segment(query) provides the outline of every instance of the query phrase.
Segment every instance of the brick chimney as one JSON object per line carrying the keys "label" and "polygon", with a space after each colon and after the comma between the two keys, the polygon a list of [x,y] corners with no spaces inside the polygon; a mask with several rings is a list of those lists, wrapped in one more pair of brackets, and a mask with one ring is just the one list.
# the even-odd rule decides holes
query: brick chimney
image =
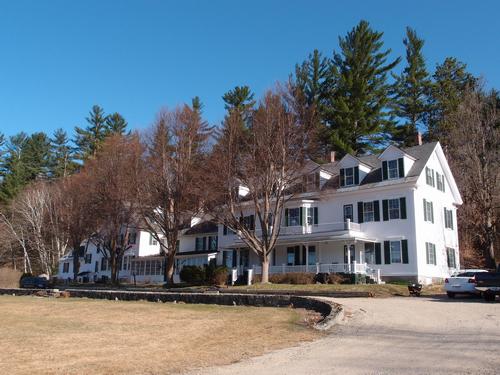
{"label": "brick chimney", "polygon": [[418,145],[422,145],[422,134],[421,132],[417,132],[416,138],[417,144]]}
{"label": "brick chimney", "polygon": [[335,162],[335,160],[336,152],[334,151],[330,151],[329,160],[331,163]]}

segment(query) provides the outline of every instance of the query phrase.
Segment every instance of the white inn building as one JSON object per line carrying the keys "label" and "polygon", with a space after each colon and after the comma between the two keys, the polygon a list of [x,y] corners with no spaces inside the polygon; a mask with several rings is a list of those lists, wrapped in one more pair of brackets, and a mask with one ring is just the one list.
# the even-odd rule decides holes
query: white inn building
{"label": "white inn building", "polygon": [[[390,145],[380,155],[359,156],[346,155],[340,160],[321,165],[310,161],[304,170],[304,192],[297,194],[287,202],[277,245],[271,256],[270,273],[293,272],[336,272],[366,274],[376,281],[389,280],[417,280],[427,283],[445,278],[459,267],[459,252],[456,219],[456,209],[463,203],[440,144],[435,142],[402,149]],[[239,275],[251,267],[256,275],[261,272],[258,256],[247,248],[239,236],[221,225],[194,221],[192,227],[185,229],[180,239],[176,265],[176,275],[185,264],[203,265],[214,259],[219,263],[238,270]],[[130,281],[145,282],[162,282],[162,258],[158,257],[159,245],[152,242],[150,233],[138,231],[136,242],[128,251],[121,264],[120,278]],[[91,281],[110,274],[105,261],[94,246],[88,246],[81,260],[80,273],[88,272],[85,277]],[[66,257],[61,259],[59,277],[65,279],[72,276],[72,259]],[[245,212],[245,222],[258,233],[259,228],[249,207]]]}

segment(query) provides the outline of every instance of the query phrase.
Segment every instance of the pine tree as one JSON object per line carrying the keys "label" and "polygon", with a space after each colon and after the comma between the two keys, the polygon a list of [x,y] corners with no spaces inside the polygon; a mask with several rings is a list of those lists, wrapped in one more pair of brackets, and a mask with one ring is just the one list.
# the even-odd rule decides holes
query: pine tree
{"label": "pine tree", "polygon": [[70,146],[68,137],[66,132],[62,129],[57,129],[54,133],[51,142],[51,176],[57,178],[62,177],[66,177],[72,173],[76,169],[77,165],[73,160],[73,156],[74,152],[73,148]]}
{"label": "pine tree", "polygon": [[340,53],[334,53],[333,60],[333,65],[335,80],[335,90],[327,109],[327,116],[331,132],[330,141],[332,146],[342,153],[349,153],[362,154],[388,139],[388,131],[393,124],[390,119],[386,110],[389,104],[389,91],[390,87],[387,81],[387,74],[399,63],[400,57],[387,64],[387,59],[392,50],[382,51],[383,43],[382,39],[383,33],[372,30],[367,21],[362,21],[344,37],[339,38]]}
{"label": "pine tree", "polygon": [[127,132],[127,128],[128,124],[126,120],[117,112],[114,113],[106,117],[106,129],[107,135],[113,135],[118,134],[122,135],[126,134],[130,134],[130,132]]}
{"label": "pine tree", "polygon": [[74,141],[78,148],[78,152],[77,155],[79,159],[84,160],[95,157],[97,152],[100,148],[107,134],[106,117],[102,108],[98,105],[94,105],[89,113],[89,117],[85,118],[89,125],[84,129],[79,127],[75,127],[76,137]]}
{"label": "pine tree", "polygon": [[393,75],[396,81],[394,85],[394,115],[403,121],[395,130],[393,136],[393,140],[400,146],[414,146],[417,142],[417,133],[423,129],[425,116],[428,111],[428,98],[431,82],[426,66],[422,51],[424,44],[424,40],[419,38],[415,30],[407,26],[406,33],[406,37],[403,41],[406,48],[406,58],[407,64],[403,71],[400,75]]}
{"label": "pine tree", "polygon": [[455,58],[447,57],[442,64],[436,66],[435,74],[433,75],[434,81],[431,87],[430,106],[430,110],[426,120],[428,129],[428,133],[425,137],[429,140],[439,140],[446,143],[446,137],[450,130],[446,118],[450,114],[456,110],[468,88],[474,88],[477,84],[477,79],[471,74],[467,70],[466,64],[459,61]]}
{"label": "pine tree", "polygon": [[234,89],[229,91],[223,95],[223,99],[225,103],[225,108],[228,112],[237,111],[246,122],[255,104],[254,95],[248,86],[236,86]]}
{"label": "pine tree", "polygon": [[330,60],[322,55],[318,50],[314,50],[302,64],[295,65],[295,77],[290,79],[290,84],[295,101],[302,107],[300,112],[309,115],[309,120],[314,129],[314,142],[318,152],[324,156],[328,148],[329,138],[329,131],[325,124],[325,111],[326,99],[331,96],[334,89],[334,79],[330,65]]}
{"label": "pine tree", "polygon": [[51,162],[51,148],[49,136],[42,132],[38,132],[32,134],[28,139],[22,151],[22,160],[26,167],[27,175],[27,180],[30,181],[37,179],[44,179],[49,177]]}
{"label": "pine tree", "polygon": [[6,141],[5,137],[3,133],[0,133],[0,184],[3,178],[3,174],[5,166],[7,150],[6,149]]}

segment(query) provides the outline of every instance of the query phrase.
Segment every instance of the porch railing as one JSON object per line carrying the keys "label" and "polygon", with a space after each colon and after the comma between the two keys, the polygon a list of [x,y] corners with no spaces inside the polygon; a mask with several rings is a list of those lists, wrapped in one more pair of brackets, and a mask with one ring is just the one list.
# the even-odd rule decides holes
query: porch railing
{"label": "porch railing", "polygon": [[[285,265],[269,266],[269,274],[290,273],[355,273],[366,274],[368,268],[366,263],[358,263],[354,262],[350,264],[345,263],[331,264],[298,265]],[[253,268],[255,274],[262,274],[262,267],[255,265],[251,268]]]}

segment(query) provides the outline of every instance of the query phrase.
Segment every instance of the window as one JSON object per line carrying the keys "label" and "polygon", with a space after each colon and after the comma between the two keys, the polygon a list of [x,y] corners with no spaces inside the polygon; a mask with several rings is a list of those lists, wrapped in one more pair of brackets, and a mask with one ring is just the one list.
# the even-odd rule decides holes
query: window
{"label": "window", "polygon": [[365,255],[365,263],[370,264],[374,264],[376,263],[375,258],[375,243],[365,243],[365,251],[364,249]]}
{"label": "window", "polygon": [[400,217],[400,200],[398,199],[389,199],[388,201],[389,219],[392,220],[399,219]]}
{"label": "window", "polygon": [[196,237],[195,244],[195,251],[201,251],[206,250],[206,237]]}
{"label": "window", "polygon": [[290,265],[295,265],[295,247],[288,247],[287,250],[287,265],[292,266]]}
{"label": "window", "polygon": [[354,168],[345,168],[345,186],[349,186],[354,185]]}
{"label": "window", "polygon": [[374,221],[375,217],[374,216],[374,202],[363,202],[363,221],[365,222],[369,222]]}
{"label": "window", "polygon": [[95,261],[95,263],[94,272],[98,272],[99,268],[99,264],[98,261]]}
{"label": "window", "polygon": [[398,161],[399,160],[392,160],[388,161],[388,175],[389,179],[392,179],[399,178]]}
{"label": "window", "polygon": [[436,265],[436,253],[435,244],[427,242],[426,243],[426,260],[427,264],[432,265]]}
{"label": "window", "polygon": [[455,253],[455,249],[451,248],[446,248],[447,258],[447,262],[448,268],[456,268],[456,262]]}
{"label": "window", "polygon": [[318,223],[318,207],[308,207],[306,211],[306,221],[307,225],[317,225]]}
{"label": "window", "polygon": [[436,173],[437,183],[437,189],[443,192],[445,192],[445,184],[444,175],[442,175],[438,173]]}
{"label": "window", "polygon": [[92,254],[85,254],[85,264],[91,264],[92,262]]}
{"label": "window", "polygon": [[453,211],[451,210],[447,210],[445,207],[444,209],[444,216],[445,228],[453,229]]}
{"label": "window", "polygon": [[128,243],[131,244],[136,244],[137,234],[136,232],[130,232],[129,235]]}
{"label": "window", "polygon": [[401,245],[401,241],[390,241],[390,251],[391,263],[402,263]]}
{"label": "window", "polygon": [[433,210],[433,203],[424,199],[424,221],[426,221],[434,223]]}
{"label": "window", "polygon": [[63,265],[63,273],[68,273],[69,271],[69,263],[67,262],[66,261]]}
{"label": "window", "polygon": [[343,209],[344,213],[344,221],[345,223],[348,219],[352,222],[354,221],[353,214],[353,205],[351,204],[347,205],[344,205]]}
{"label": "window", "polygon": [[308,265],[315,265],[316,263],[316,255],[315,246],[309,246],[308,249]]}
{"label": "window", "polygon": [[426,181],[427,185],[434,187],[435,185],[434,174],[434,170],[430,168],[426,167]]}
{"label": "window", "polygon": [[317,173],[313,173],[306,176],[304,176],[304,190],[305,192],[317,190],[320,186],[320,176],[319,172],[315,172]]}
{"label": "window", "polygon": [[254,215],[247,215],[249,216],[240,217],[240,222],[246,229],[251,231],[255,229],[255,222]]}
{"label": "window", "polygon": [[103,258],[101,261],[101,271],[106,271],[108,267],[108,262],[106,258]]}
{"label": "window", "polygon": [[288,225],[291,226],[297,226],[301,225],[300,214],[300,208],[292,208],[288,209]]}
{"label": "window", "polygon": [[216,236],[210,236],[208,237],[209,245],[209,250],[211,250],[216,251],[218,247],[218,237]]}
{"label": "window", "polygon": [[355,261],[355,245],[344,245],[344,262],[345,264],[352,263]]}
{"label": "window", "polygon": [[150,245],[157,245],[158,243],[156,239],[154,238],[153,234],[150,233],[149,244]]}

